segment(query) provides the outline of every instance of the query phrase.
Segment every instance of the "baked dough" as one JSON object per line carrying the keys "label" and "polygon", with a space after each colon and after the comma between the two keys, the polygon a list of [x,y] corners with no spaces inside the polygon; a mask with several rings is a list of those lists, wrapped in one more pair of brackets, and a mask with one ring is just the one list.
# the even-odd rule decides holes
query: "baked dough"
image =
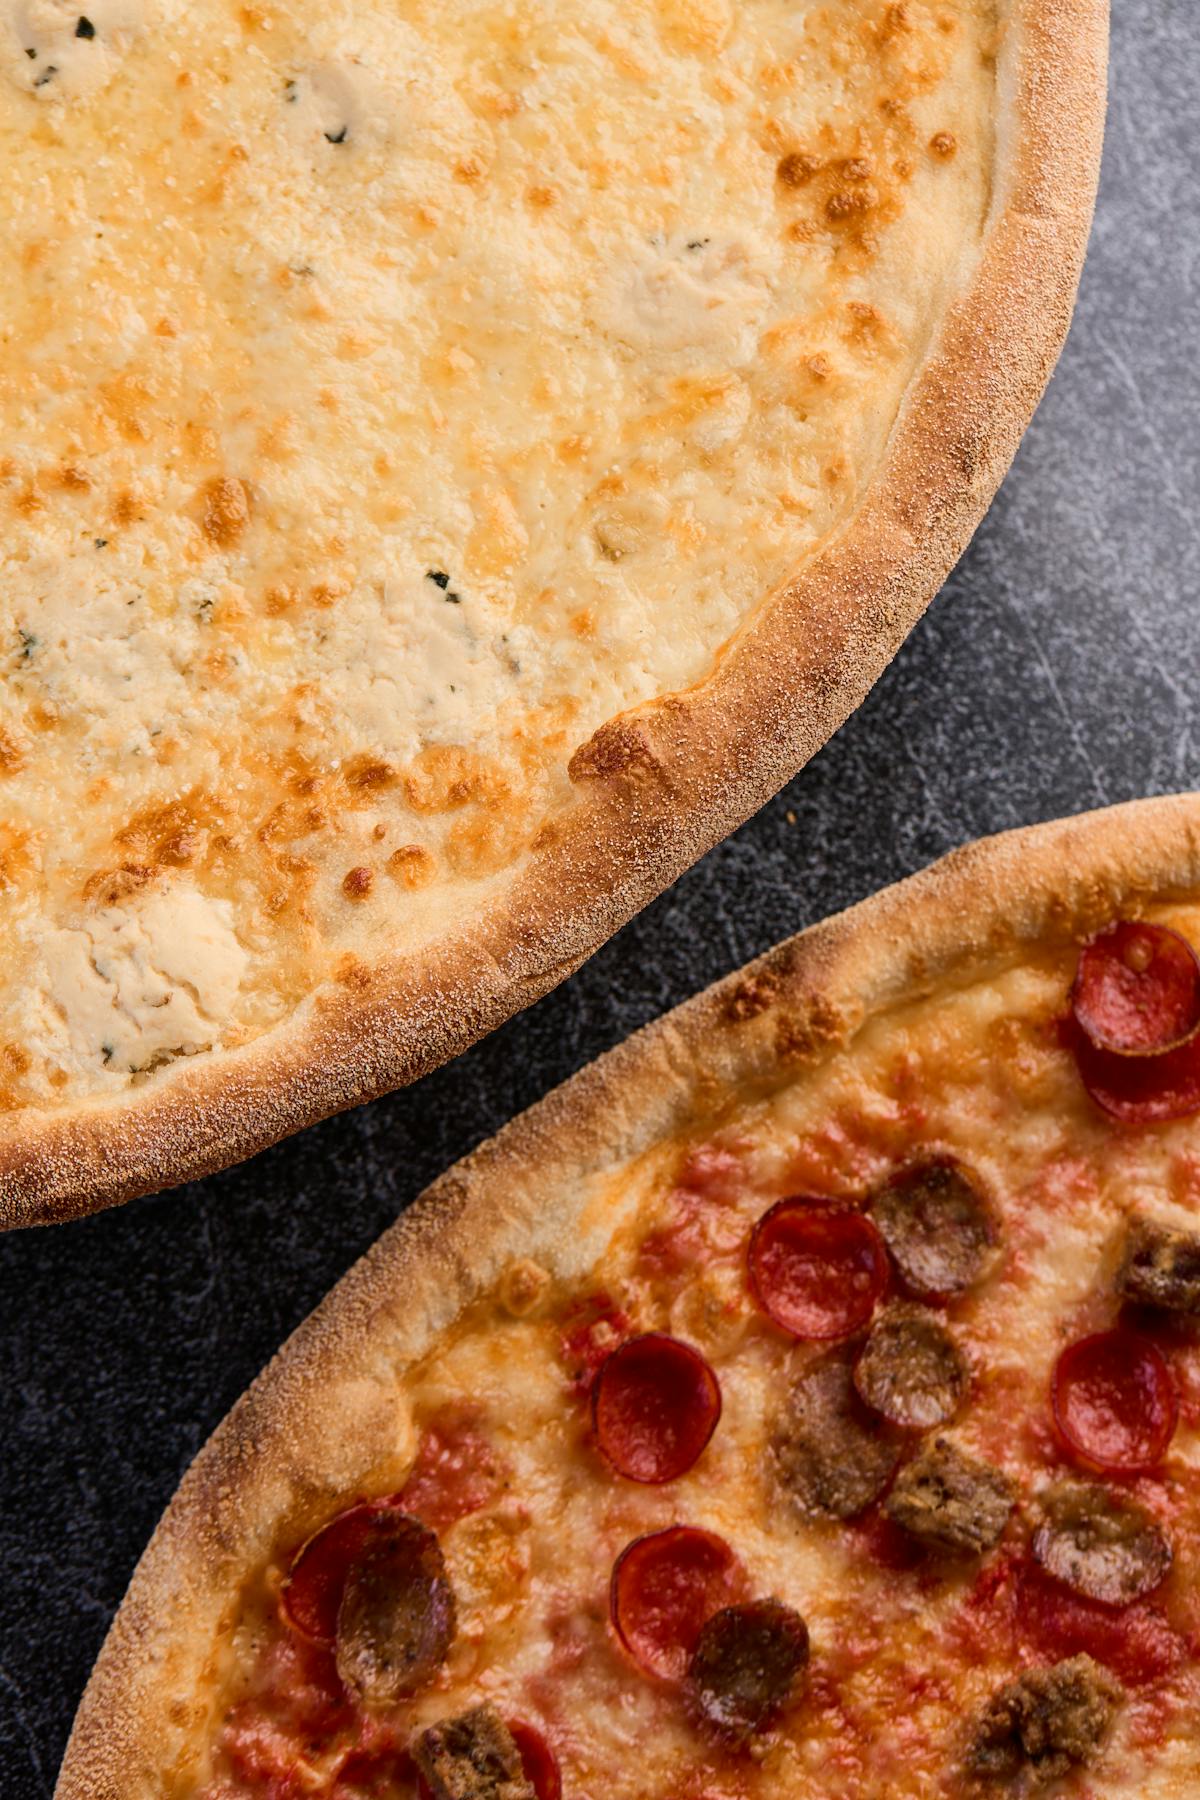
{"label": "baked dough", "polygon": [[7,950],[0,1006],[0,1210],[10,1223],[51,1218],[191,1176],[428,1068],[548,986],[799,766],[866,690],[958,553],[1005,467],[1065,332],[1090,214],[1103,106],[1103,0],[694,0],[278,5],[269,0],[4,0],[0,16],[0,320],[0,921]]}
{"label": "baked dough", "polygon": [[[505,1716],[533,1715],[557,1743],[567,1793],[639,1800],[684,1792],[702,1764],[715,1794],[826,1796],[833,1768],[857,1800],[964,1792],[962,1758],[1009,1754],[1008,1729],[1057,1705],[1066,1722],[1032,1773],[1086,1759],[1090,1795],[1182,1800],[1200,1781],[1194,1560],[1200,1553],[1195,1257],[1197,1116],[1136,1127],[1116,1122],[1090,1099],[1062,1025],[1082,944],[1119,918],[1153,921],[1200,943],[1200,796],[1141,802],[981,842],[774,950],[599,1060],[435,1183],[298,1331],[197,1458],[142,1561],[83,1700],[56,1800],[179,1800],[246,1792],[220,1763],[223,1730],[243,1729],[278,1677],[278,1588],[293,1549],[353,1501],[392,1494],[436,1522],[458,1605],[457,1642],[439,1678],[376,1722],[412,1734],[487,1699]],[[746,1229],[784,1194],[829,1195],[856,1207],[897,1169],[931,1153],[970,1169],[991,1210],[990,1253],[943,1261],[934,1308],[971,1369],[941,1418],[915,1421],[883,1520],[867,1494],[808,1507],[794,1467],[778,1490],[780,1407],[790,1381],[832,1366],[824,1344],[789,1341],[746,1287]],[[623,1656],[607,1623],[607,1571],[624,1542],[677,1523],[719,1534],[738,1552],[754,1592],[800,1610],[812,1635],[808,1698],[732,1770],[686,1716],[676,1688],[649,1680]],[[573,1377],[629,1331],[669,1331],[707,1357],[724,1393],[719,1421],[691,1470],[658,1487],[624,1479],[598,1454]],[[1148,1473],[1115,1481],[1081,1470],[1050,1425],[1050,1373],[1067,1345],[1113,1326],[1124,1296],[1186,1311],[1132,1316],[1181,1401]],[[439,1462],[421,1452],[432,1425],[466,1406],[484,1443],[483,1484],[460,1517],[430,1513]],[[982,1464],[984,1505],[929,1523],[930,1494]],[[1090,1512],[1121,1552],[1100,1557],[1078,1521]],[[311,1792],[334,1779],[314,1745]],[[896,1252],[899,1226],[867,1202]],[[885,1309],[892,1326],[919,1311],[912,1301]],[[921,1293],[920,1263],[896,1262]],[[915,1555],[888,1535],[920,1533]],[[1062,1581],[1100,1596],[1083,1604]]]}

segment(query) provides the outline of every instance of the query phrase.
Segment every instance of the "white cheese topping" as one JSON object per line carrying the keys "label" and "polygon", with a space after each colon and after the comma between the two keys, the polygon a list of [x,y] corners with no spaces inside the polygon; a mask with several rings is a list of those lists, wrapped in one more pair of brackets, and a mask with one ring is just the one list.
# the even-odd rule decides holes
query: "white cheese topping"
{"label": "white cheese topping", "polygon": [[217,1039],[235,999],[247,958],[234,933],[229,904],[213,901],[182,883],[127,908],[103,906],[91,913],[84,924],[46,933],[41,943],[49,1008],[46,1024],[57,1052],[89,1057],[98,1045],[105,1067],[117,1073],[141,1073],[163,1061],[209,1049]]}

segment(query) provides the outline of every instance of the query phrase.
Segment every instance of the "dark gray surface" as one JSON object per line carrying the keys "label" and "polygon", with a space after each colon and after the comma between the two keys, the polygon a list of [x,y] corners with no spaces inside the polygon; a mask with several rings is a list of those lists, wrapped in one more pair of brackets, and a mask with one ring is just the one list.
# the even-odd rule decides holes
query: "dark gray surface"
{"label": "dark gray surface", "polygon": [[632,1029],[774,941],[980,833],[1197,782],[1200,675],[1196,285],[1200,214],[1195,143],[1200,135],[1194,0],[1145,0],[1118,8],[1109,135],[1096,233],[1069,348],[1011,475],[961,568],[864,707],[787,791],[615,939],[572,981],[454,1064],[410,1090],[318,1128],[219,1178],[79,1224],[0,1240],[0,1557],[4,1597],[0,1642],[0,1786],[5,1796],[49,1796],[76,1700],[137,1556],[189,1458],[286,1333],[427,1181],[526,1104]]}

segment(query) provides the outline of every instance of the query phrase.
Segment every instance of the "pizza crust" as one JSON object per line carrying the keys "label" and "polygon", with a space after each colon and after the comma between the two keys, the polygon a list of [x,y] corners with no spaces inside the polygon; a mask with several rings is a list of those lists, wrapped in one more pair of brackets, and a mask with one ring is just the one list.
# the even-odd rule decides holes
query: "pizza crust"
{"label": "pizza crust", "polygon": [[640,1032],[572,1078],[441,1177],[349,1273],[290,1340],[198,1455],[140,1563],[81,1703],[55,1800],[133,1800],[163,1792],[163,1772],[204,1719],[199,1695],[220,1673],[211,1656],[241,1584],[284,1536],[300,1542],[347,1495],[391,1492],[411,1464],[414,1437],[401,1379],[469,1305],[496,1286],[507,1269],[529,1260],[567,1280],[589,1269],[623,1217],[640,1203],[636,1169],[663,1141],[716,1128],[733,1103],[781,1088],[848,1048],[873,1020],[912,1001],[995,976],[1020,963],[1028,945],[1061,948],[1149,905],[1196,899],[1200,891],[1200,794],[1137,802],[980,841],[781,945]]}
{"label": "pizza crust", "polygon": [[812,755],[863,698],[954,563],[990,500],[1049,375],[1067,329],[1090,221],[1102,137],[1107,10],[1104,0],[1010,0],[999,65],[998,181],[982,254],[967,289],[948,312],[896,420],[883,464],[848,526],[742,626],[703,683],[606,722],[570,761],[571,803],[545,827],[512,879],[496,882],[466,926],[433,938],[417,951],[369,962],[347,953],[335,979],[308,996],[292,1016],[244,1047],[174,1062],[145,1085],[60,1108],[13,1111],[0,1124],[0,1226],[52,1222],[200,1176],[246,1156],[311,1122],[418,1078],[554,986],[685,868],[758,807]]}

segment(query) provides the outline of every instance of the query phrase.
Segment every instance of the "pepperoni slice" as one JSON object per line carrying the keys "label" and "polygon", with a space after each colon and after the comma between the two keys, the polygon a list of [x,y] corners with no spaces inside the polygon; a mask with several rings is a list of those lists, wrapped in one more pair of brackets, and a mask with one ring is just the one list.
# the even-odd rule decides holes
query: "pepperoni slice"
{"label": "pepperoni slice", "polygon": [[614,1564],[610,1589],[610,1614],[617,1636],[634,1661],[646,1672],[670,1681],[682,1678],[702,1627],[715,1612],[743,1597],[744,1573],[732,1549],[721,1537],[704,1529],[678,1525],[633,1540]]}
{"label": "pepperoni slice", "polygon": [[534,1790],[537,1800],[562,1800],[562,1776],[557,1758],[541,1732],[534,1725],[522,1720],[509,1720],[508,1730],[519,1752],[525,1776]]}
{"label": "pepperoni slice", "polygon": [[294,1558],[281,1594],[281,1609],[286,1622],[303,1637],[315,1643],[332,1646],[336,1636],[338,1614],[349,1566],[366,1546],[374,1520],[382,1513],[397,1509],[396,1499],[359,1503],[338,1514],[306,1541]]}
{"label": "pepperoni slice", "polygon": [[1176,1428],[1179,1398],[1168,1366],[1156,1347],[1127,1330],[1117,1329],[1081,1339],[1068,1346],[1059,1357],[1051,1382],[1051,1400],[1055,1423],[1064,1442],[1082,1461],[1103,1472],[1126,1473],[1152,1470],[1163,1458]]}
{"label": "pepperoni slice", "polygon": [[337,1619],[336,1657],[338,1673],[347,1692],[366,1706],[389,1706],[429,1682],[445,1660],[456,1630],[456,1605],[436,1535],[415,1518],[396,1509],[383,1510],[371,1521],[362,1547],[348,1567]]}
{"label": "pepperoni slice", "polygon": [[1092,1101],[1121,1122],[1132,1125],[1158,1123],[1190,1116],[1200,1111],[1200,1033],[1177,1046],[1152,1055],[1128,1055],[1096,1047],[1082,1032],[1074,1032],[1074,1053],[1079,1074]]}
{"label": "pepperoni slice", "polygon": [[795,1697],[809,1658],[809,1633],[802,1616],[776,1599],[767,1599],[724,1608],[712,1616],[701,1629],[687,1669],[687,1691],[697,1713],[708,1725],[733,1742],[741,1743],[771,1724]]}
{"label": "pepperoni slice", "polygon": [[1170,1049],[1200,1029],[1200,962],[1187,940],[1169,928],[1137,921],[1119,921],[1088,944],[1081,953],[1072,995],[1075,1020],[1094,1048],[1124,1055],[1147,1055]]}
{"label": "pepperoni slice", "polygon": [[1015,1615],[1020,1636],[1044,1654],[1062,1656],[1085,1653],[1115,1672],[1129,1685],[1139,1685],[1159,1678],[1178,1667],[1188,1654],[1188,1646],[1158,1606],[1143,1599],[1119,1610],[1071,1591],[1033,1565],[1026,1565],[1018,1576]]}
{"label": "pepperoni slice", "polygon": [[373,1800],[392,1800],[393,1796],[412,1794],[414,1778],[421,1800],[430,1800],[427,1790],[422,1794],[422,1786],[407,1749],[390,1744],[379,1748],[357,1748],[349,1752],[338,1768],[332,1800],[364,1800],[367,1795]]}
{"label": "pepperoni slice", "polygon": [[776,1324],[796,1338],[815,1341],[847,1337],[867,1322],[887,1285],[889,1274],[887,1251],[877,1228],[860,1211],[825,1200],[797,1197],[781,1200],[760,1218],[751,1235],[748,1260],[751,1286],[758,1305]]}
{"label": "pepperoni slice", "polygon": [[716,1376],[704,1358],[693,1347],[665,1334],[648,1334],[629,1340],[611,1353],[602,1366],[592,1387],[593,1422],[599,1447],[617,1472],[635,1481],[660,1484],[678,1478],[694,1465],[712,1436],[721,1413],[721,1394]]}

